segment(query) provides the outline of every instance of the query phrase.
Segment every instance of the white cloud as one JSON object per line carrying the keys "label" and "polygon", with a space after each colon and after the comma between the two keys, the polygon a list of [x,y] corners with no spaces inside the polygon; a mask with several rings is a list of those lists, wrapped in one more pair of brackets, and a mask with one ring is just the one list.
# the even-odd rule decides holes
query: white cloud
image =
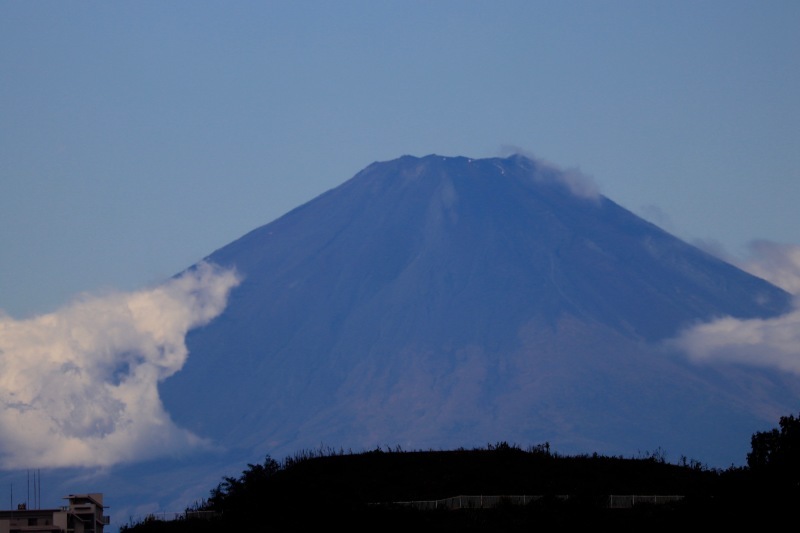
{"label": "white cloud", "polygon": [[579,168],[571,168],[563,169],[521,148],[515,146],[508,145],[501,147],[501,153],[507,156],[517,154],[522,156],[534,162],[538,168],[539,172],[534,177],[540,180],[550,180],[562,183],[576,196],[588,199],[596,200],[600,198],[600,190],[595,180],[590,176],[584,173]]}
{"label": "white cloud", "polygon": [[694,327],[682,333],[676,341],[676,345],[681,348],[695,361],[713,361],[742,363],[755,366],[770,367],[800,375],[800,311],[795,311],[773,319],[754,319],[744,320],[727,317]]}
{"label": "white cloud", "polygon": [[778,244],[765,241],[759,241],[751,244],[751,256],[739,266],[795,295],[795,310],[773,319],[739,319],[727,317],[687,329],[669,343],[680,348],[693,360],[700,362],[732,362],[773,368],[800,375],[800,310],[797,305],[800,301],[800,246]]}
{"label": "white cloud", "polygon": [[592,177],[584,173],[578,168],[569,168],[562,170],[553,168],[557,176],[570,190],[574,195],[585,198],[592,199],[598,199],[600,195],[599,188]]}
{"label": "white cloud", "polygon": [[757,240],[749,244],[750,256],[737,266],[778,286],[795,295],[800,295],[800,245],[779,244],[765,240]]}
{"label": "white cloud", "polygon": [[188,355],[184,337],[190,329],[206,324],[224,310],[230,290],[240,282],[237,273],[202,262],[197,267],[157,287],[136,292],[85,297],[54,313],[23,320],[0,315],[0,464],[6,468],[86,466],[104,466],[165,455],[208,444],[193,434],[176,426],[163,408],[157,389],[158,383],[181,369]]}

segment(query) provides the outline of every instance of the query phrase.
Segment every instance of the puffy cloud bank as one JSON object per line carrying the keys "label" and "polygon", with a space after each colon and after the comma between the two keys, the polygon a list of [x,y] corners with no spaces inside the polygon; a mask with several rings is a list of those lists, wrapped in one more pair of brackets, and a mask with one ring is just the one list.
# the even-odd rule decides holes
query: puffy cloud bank
{"label": "puffy cloud bank", "polygon": [[202,262],[195,268],[157,287],[136,292],[83,298],[57,312],[24,320],[0,316],[0,465],[6,468],[101,466],[156,457],[208,445],[205,441],[175,425],[163,408],[157,389],[158,383],[181,369],[189,355],[184,341],[188,331],[209,322],[224,310],[230,290],[240,282],[237,273]]}
{"label": "puffy cloud bank", "polygon": [[770,367],[800,375],[800,264],[800,246],[778,244],[759,240],[751,245],[751,257],[739,266],[795,295],[795,310],[773,319],[752,319],[744,320],[727,317],[693,327],[685,331],[670,343],[685,351],[693,360],[700,362],[712,361],[741,363],[751,365]]}

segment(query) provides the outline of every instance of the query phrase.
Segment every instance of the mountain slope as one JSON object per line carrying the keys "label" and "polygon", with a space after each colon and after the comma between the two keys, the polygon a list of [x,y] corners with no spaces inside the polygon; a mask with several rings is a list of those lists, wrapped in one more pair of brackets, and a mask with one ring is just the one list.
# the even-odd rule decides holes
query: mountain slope
{"label": "mountain slope", "polygon": [[696,367],[657,345],[691,323],[719,316],[768,317],[788,311],[791,299],[787,293],[683,242],[601,196],[573,192],[559,172],[523,157],[478,160],[431,156],[374,163],[345,183],[211,254],[208,260],[237,269],[244,277],[221,317],[189,335],[190,357],[184,369],[161,385],[165,405],[178,423],[241,454],[282,454],[322,444],[355,448],[397,444],[413,449],[479,445],[500,440],[525,444],[549,441],[559,450],[625,453],[659,446],[714,463],[741,462],[753,426],[786,413],[798,398],[796,383],[773,374],[734,367]]}

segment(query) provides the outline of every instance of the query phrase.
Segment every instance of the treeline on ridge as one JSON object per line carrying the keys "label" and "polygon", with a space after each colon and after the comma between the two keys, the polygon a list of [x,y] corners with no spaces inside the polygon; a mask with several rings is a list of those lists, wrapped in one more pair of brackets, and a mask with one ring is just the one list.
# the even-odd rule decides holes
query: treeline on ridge
{"label": "treeline on ridge", "polygon": [[[357,453],[324,449],[300,452],[279,462],[268,456],[263,463],[249,464],[239,477],[225,477],[203,502],[198,502],[179,519],[164,521],[153,516],[121,526],[125,533],[153,532],[269,530],[290,532],[341,524],[350,530],[407,531],[523,531],[539,526],[607,526],[630,531],[645,526],[651,531],[691,525],[713,527],[731,526],[749,518],[765,524],[789,518],[800,496],[800,417],[782,416],[777,429],[753,434],[746,466],[717,470],[683,457],[676,464],[668,463],[665,451],[644,452],[637,458],[591,455],[563,456],[551,451],[548,443],[526,448],[503,441],[483,448],[442,451],[406,451],[387,448]],[[541,497],[525,505],[500,505],[491,509],[420,510],[401,502],[438,500],[459,495],[537,495]],[[607,504],[609,495],[677,495],[683,498],[669,503],[637,505],[629,509],[609,509]]]}

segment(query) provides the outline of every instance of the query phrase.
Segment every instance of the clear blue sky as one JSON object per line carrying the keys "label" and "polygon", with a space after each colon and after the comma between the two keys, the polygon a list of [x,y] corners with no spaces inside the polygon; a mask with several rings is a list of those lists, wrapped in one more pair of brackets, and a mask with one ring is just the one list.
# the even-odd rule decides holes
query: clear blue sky
{"label": "clear blue sky", "polygon": [[54,310],[84,291],[133,290],[164,280],[234,239],[344,181],[373,161],[434,153],[480,158],[507,154],[506,146],[515,146],[564,168],[577,168],[594,178],[603,194],[687,240],[714,241],[736,256],[755,238],[800,245],[800,1],[502,1],[176,1],[82,2],[1,0],[0,5],[0,308],[18,319]]}

